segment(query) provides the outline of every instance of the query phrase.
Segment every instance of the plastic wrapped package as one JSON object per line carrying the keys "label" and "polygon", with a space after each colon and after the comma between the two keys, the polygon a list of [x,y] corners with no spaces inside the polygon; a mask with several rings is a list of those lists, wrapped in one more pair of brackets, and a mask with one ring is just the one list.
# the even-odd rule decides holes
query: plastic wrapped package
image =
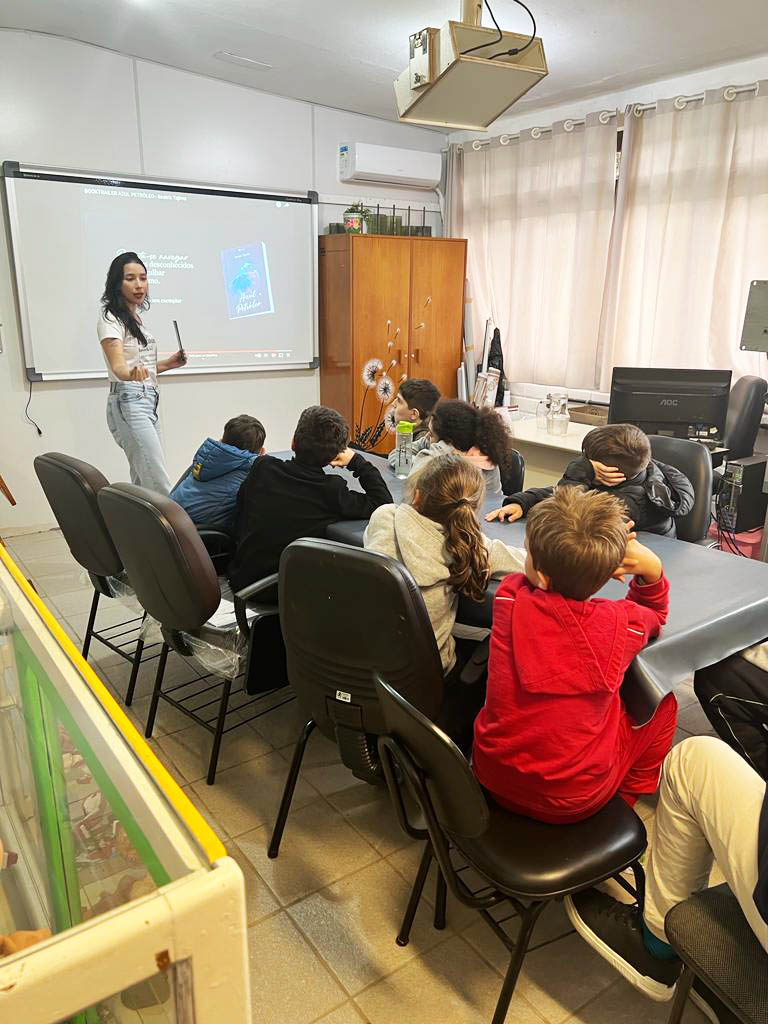
{"label": "plastic wrapped package", "polygon": [[143,615],[144,611],[128,581],[126,576],[111,576],[106,578],[108,586],[112,596],[122,604],[126,606],[138,615]]}
{"label": "plastic wrapped package", "polygon": [[[183,656],[188,657],[206,673],[211,673],[219,677],[233,679],[240,673],[247,648],[247,642],[242,636],[237,626],[233,601],[223,598],[219,607],[203,628],[199,637],[183,631],[178,634],[189,653],[180,650]],[[145,644],[162,643],[164,639],[161,624],[148,615],[142,626],[140,635]],[[252,618],[252,612],[247,617]]]}

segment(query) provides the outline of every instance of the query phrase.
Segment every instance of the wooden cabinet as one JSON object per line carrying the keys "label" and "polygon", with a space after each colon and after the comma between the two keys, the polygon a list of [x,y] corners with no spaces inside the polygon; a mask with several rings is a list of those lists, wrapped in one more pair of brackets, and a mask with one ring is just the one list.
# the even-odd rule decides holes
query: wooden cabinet
{"label": "wooden cabinet", "polygon": [[320,401],[340,411],[349,423],[353,442],[376,453],[387,453],[394,445],[393,424],[387,414],[405,376],[431,378],[445,397],[456,397],[456,372],[461,360],[466,240],[354,235],[330,235],[320,237],[319,286],[320,336]]}

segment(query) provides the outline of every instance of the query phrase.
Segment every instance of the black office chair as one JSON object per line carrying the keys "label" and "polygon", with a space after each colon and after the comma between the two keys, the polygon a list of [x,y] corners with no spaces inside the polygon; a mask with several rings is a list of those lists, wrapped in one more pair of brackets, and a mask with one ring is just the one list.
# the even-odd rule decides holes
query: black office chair
{"label": "black office chair", "polygon": [[[433,856],[437,861],[439,875],[434,927],[445,928],[446,883],[458,901],[477,910],[510,952],[510,960],[493,1018],[493,1024],[504,1022],[533,929],[542,911],[550,902],[613,877],[643,903],[644,875],[638,860],[646,848],[646,833],[642,821],[620,797],[614,797],[603,809],[583,822],[569,825],[550,825],[508,812],[494,803],[481,787],[465,759],[453,742],[377,673],[376,688],[387,732],[378,742],[385,777],[401,827],[410,836],[427,840],[397,942],[400,946],[408,944],[410,931]],[[508,902],[520,919],[518,938],[513,940],[489,911],[503,902]],[[451,849],[488,883],[476,892],[469,889],[452,860]],[[414,797],[426,823],[426,831],[411,824],[403,798],[403,786]],[[633,890],[619,873],[631,866],[637,887]]]}
{"label": "black office chair", "polygon": [[[259,622],[277,615],[277,606],[252,603],[258,594],[275,586],[277,573],[235,594],[236,624],[219,628],[208,621],[220,606],[221,592],[215,568],[200,536],[186,512],[170,498],[129,483],[102,487],[97,500],[115,545],[124,562],[137,595],[147,613],[161,624],[163,641],[145,732],[151,737],[159,701],[164,699],[214,735],[207,778],[209,786],[214,783],[222,735],[282,704],[272,704],[247,718],[237,713],[255,704],[248,699],[237,705],[229,705],[234,679],[243,679],[245,696],[257,692],[266,697],[285,686],[285,678],[274,680],[278,685],[257,686],[254,678],[259,672]],[[162,690],[166,660],[171,649],[189,659],[201,645],[236,654],[221,660],[235,668],[231,673],[225,666]],[[226,726],[227,716],[235,715],[234,724]]]}
{"label": "black office chair", "polygon": [[[126,706],[132,703],[138,671],[144,655],[145,645],[140,633],[143,616],[135,616],[103,630],[96,630],[95,623],[101,597],[116,598],[130,591],[128,578],[98,505],[98,493],[109,483],[102,473],[90,464],[63,454],[51,452],[34,458],[34,469],[73,558],[88,572],[94,593],[82,648],[83,657],[88,658],[91,640],[95,639],[133,665],[125,698]],[[159,655],[156,651],[143,660],[151,660]]]}
{"label": "black office chair", "polygon": [[336,742],[343,762],[357,777],[368,782],[383,781],[375,739],[384,732],[384,721],[373,683],[372,670],[378,668],[427,715],[435,718],[443,701],[443,673],[434,635],[418,585],[403,565],[387,556],[332,541],[305,538],[288,545],[280,559],[279,588],[280,616],[287,656],[287,675],[307,722],[297,742],[268,852],[271,859],[277,855],[308,738],[316,727],[328,738]]}
{"label": "black office chair", "polygon": [[656,435],[651,435],[649,439],[653,458],[670,465],[682,472],[690,481],[694,489],[694,506],[688,514],[675,520],[678,539],[711,547],[716,546],[716,542],[707,536],[711,520],[713,473],[710,453],[705,446],[696,442],[678,438]]}
{"label": "black office chair", "polygon": [[672,908],[665,917],[665,932],[669,942],[686,967],[678,982],[668,1024],[680,1024],[691,985],[696,977],[743,1024],[765,1024],[768,1019],[768,956],[750,927],[735,897],[726,884],[698,892]]}
{"label": "black office chair", "polygon": [[505,496],[518,493],[524,489],[525,463],[524,457],[517,449],[511,448],[508,454],[508,462],[503,472],[500,473],[502,489]]}
{"label": "black office chair", "polygon": [[743,376],[735,383],[730,392],[723,444],[729,451],[729,458],[749,457],[753,455],[758,432],[765,407],[766,398],[768,394],[768,382],[762,378],[753,376]]}

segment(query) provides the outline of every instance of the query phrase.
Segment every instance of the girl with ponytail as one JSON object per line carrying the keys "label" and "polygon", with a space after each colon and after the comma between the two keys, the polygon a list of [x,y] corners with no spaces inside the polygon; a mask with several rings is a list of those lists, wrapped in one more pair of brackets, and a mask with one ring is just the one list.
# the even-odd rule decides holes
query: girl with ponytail
{"label": "girl with ponytail", "polygon": [[466,458],[457,454],[443,454],[429,458],[418,473],[409,478],[405,499],[402,505],[386,504],[374,510],[365,534],[364,546],[397,559],[410,571],[421,590],[435,634],[444,672],[449,673],[456,663],[455,641],[453,637],[459,594],[481,602],[491,576],[524,571],[525,552],[484,536],[479,524],[478,511],[482,504],[485,490],[482,472]]}

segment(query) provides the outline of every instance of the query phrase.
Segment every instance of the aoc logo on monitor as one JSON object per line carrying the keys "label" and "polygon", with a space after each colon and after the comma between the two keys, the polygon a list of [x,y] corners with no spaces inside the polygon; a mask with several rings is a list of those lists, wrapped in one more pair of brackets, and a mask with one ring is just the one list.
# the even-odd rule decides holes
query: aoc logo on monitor
{"label": "aoc logo on monitor", "polygon": [[266,245],[263,241],[248,245],[222,251],[221,256],[226,292],[229,320],[273,313],[274,309]]}
{"label": "aoc logo on monitor", "polygon": [[662,407],[677,407],[679,403],[679,399],[666,398],[660,399],[659,405]]}

